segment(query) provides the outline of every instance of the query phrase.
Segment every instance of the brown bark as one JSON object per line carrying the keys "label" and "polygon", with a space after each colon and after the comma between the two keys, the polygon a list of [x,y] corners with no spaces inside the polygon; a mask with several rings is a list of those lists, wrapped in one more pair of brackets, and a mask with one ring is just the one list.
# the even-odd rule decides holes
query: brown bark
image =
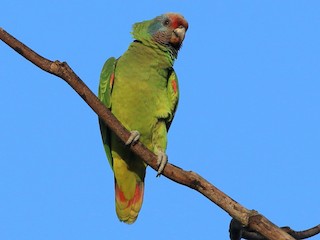
{"label": "brown bark", "polygon": [[[232,219],[230,223],[230,227],[229,229],[230,235],[230,239],[233,240],[240,240],[241,238],[249,240],[268,240],[267,238],[256,232],[252,231],[252,229],[250,229],[250,226],[244,227],[241,223],[234,219]],[[281,229],[289,234],[295,239],[306,239],[316,235],[320,233],[320,225],[318,225],[314,227],[306,230],[300,231],[295,231],[293,230],[289,227],[281,227]]]}
{"label": "brown bark", "polygon": [[[178,183],[189,187],[197,191],[226,211],[230,216],[238,221],[243,225],[259,233],[268,239],[273,240],[292,240],[295,239],[287,233],[276,226],[263,216],[255,211],[246,209],[238,203],[218,189],[199,175],[190,171],[186,171],[171,164],[167,164],[162,175]],[[31,62],[43,70],[59,77],[69,84],[104,122],[123,142],[126,142],[130,134],[113,115],[99,100],[95,95],[73,71],[66,62],[51,61],[41,56],[16,39],[1,28],[0,29],[0,39],[17,52]],[[157,171],[156,156],[139,142],[130,148],[133,152],[141,157],[148,165]]]}

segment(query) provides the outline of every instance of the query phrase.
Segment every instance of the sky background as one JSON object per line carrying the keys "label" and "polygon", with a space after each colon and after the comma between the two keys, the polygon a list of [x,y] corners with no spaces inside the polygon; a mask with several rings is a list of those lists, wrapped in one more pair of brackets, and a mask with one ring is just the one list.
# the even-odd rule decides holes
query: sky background
{"label": "sky background", "polygon": [[[132,23],[153,18],[165,12],[180,12],[189,21],[189,27],[184,44],[175,63],[175,69],[178,75],[181,95],[178,110],[169,134],[168,153],[170,162],[186,170],[195,171],[247,208],[257,210],[279,226],[288,225],[297,231],[320,224],[319,189],[320,145],[320,2],[316,0],[302,1],[290,0],[228,1],[171,1],[167,0],[119,1],[29,1],[1,0],[0,26],[43,56],[52,60],[66,61],[88,86],[97,93],[100,72],[105,60],[111,56],[119,57],[133,40],[130,34]],[[65,82],[38,69],[0,41],[0,240],[69,239],[87,240],[124,239],[228,239],[229,215],[198,193],[163,177],[157,178],[152,168],[147,171],[144,203],[138,219],[135,224],[129,226],[119,222],[115,214],[113,175],[103,149],[96,115]]]}

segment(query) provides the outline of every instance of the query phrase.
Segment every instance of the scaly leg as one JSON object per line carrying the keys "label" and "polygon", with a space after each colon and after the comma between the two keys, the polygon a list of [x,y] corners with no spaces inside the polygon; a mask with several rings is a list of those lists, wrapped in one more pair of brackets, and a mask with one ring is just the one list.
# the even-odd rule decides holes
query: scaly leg
{"label": "scaly leg", "polygon": [[157,156],[157,164],[158,166],[157,177],[159,177],[163,171],[168,161],[168,158],[165,152],[167,144],[167,131],[166,126],[164,121],[160,121],[155,125],[152,138],[152,143],[154,148],[154,152]]}
{"label": "scaly leg", "polygon": [[157,162],[158,168],[157,175],[155,176],[159,177],[164,169],[168,161],[168,157],[167,157],[166,153],[160,150],[159,150],[157,154]]}
{"label": "scaly leg", "polygon": [[132,130],[134,131],[130,131],[131,134],[125,144],[128,145],[132,144],[133,145],[138,141],[140,137],[140,133],[136,130]]}

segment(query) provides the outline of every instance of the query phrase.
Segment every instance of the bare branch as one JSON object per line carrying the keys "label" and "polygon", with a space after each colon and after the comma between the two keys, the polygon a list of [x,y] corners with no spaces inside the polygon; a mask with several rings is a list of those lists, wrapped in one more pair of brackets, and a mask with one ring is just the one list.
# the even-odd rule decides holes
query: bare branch
{"label": "bare branch", "polygon": [[[194,189],[222,208],[243,225],[259,233],[270,240],[294,240],[291,236],[276,226],[263,216],[255,211],[246,209],[196,173],[190,171],[186,171],[171,164],[167,164],[163,172],[163,175],[176,182]],[[130,134],[113,115],[99,100],[95,95],[73,71],[66,62],[51,61],[41,56],[16,39],[1,28],[0,29],[0,39],[21,55],[43,70],[59,77],[69,84],[82,98],[114,133],[124,142],[129,138]],[[139,142],[133,146],[130,146],[131,150],[145,161],[148,165],[157,170],[156,156]]]}
{"label": "bare branch", "polygon": [[288,233],[296,239],[304,239],[309,238],[316,235],[320,233],[320,225],[318,225],[314,227],[306,230],[300,231],[296,231],[292,230],[290,227],[282,227],[282,229]]}
{"label": "bare branch", "polygon": [[[230,223],[229,231],[230,233],[230,239],[233,240],[239,240],[242,238],[249,240],[269,240],[266,238],[258,233],[253,231],[247,227],[243,227],[241,223],[234,219],[232,219]],[[318,225],[314,227],[303,231],[295,231],[293,230],[289,227],[281,227],[281,229],[292,236],[293,238],[298,240],[303,239],[309,238],[316,235],[320,233],[320,225]]]}

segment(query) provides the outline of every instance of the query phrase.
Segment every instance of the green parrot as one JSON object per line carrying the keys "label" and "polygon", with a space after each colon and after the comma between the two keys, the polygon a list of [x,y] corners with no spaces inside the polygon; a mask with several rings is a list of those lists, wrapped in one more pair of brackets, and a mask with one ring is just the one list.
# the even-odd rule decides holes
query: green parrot
{"label": "green parrot", "polygon": [[103,144],[108,159],[114,173],[115,185],[115,198],[116,212],[120,221],[130,224],[136,220],[143,202],[144,182],[146,171],[146,164],[138,157],[131,152],[127,145],[133,144],[139,140],[151,151],[157,155],[158,171],[159,177],[167,162],[167,156],[165,152],[167,145],[167,133],[173,119],[177,107],[179,95],[177,77],[172,67],[184,39],[188,24],[184,17],[175,13],[167,13],[150,20],[134,24],[132,33],[134,40],[124,54],[116,60],[113,56],[107,60],[103,67],[100,77],[98,97],[105,105],[131,133],[126,144],[122,143],[100,119],[99,121]]}

